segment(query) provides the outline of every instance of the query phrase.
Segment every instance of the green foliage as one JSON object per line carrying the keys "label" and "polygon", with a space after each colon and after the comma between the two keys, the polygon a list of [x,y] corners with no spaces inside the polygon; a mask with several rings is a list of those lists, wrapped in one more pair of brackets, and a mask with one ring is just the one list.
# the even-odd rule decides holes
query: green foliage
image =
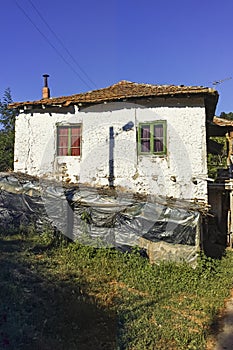
{"label": "green foliage", "polygon": [[219,260],[208,257],[202,252],[201,251],[198,257],[198,264],[197,269],[202,276],[203,278],[204,274],[206,276],[210,276],[217,273],[220,266]]}
{"label": "green foliage", "polygon": [[[208,171],[208,176],[211,178],[216,179],[217,175],[217,172],[219,168],[227,168],[227,144],[225,136],[223,137],[210,137],[210,140],[212,140],[218,143],[223,145],[222,151],[218,154],[214,154],[208,153],[207,161]],[[226,112],[221,112],[220,117],[221,118],[229,120],[233,120],[233,112],[225,113]]]}
{"label": "green foliage", "polygon": [[223,145],[222,152],[221,150],[220,154],[216,154],[208,153],[207,158],[208,176],[211,178],[216,179],[217,175],[217,172],[219,168],[226,168],[227,166],[227,149],[226,138],[224,137],[210,137],[210,140],[212,140],[222,145]]}
{"label": "green foliage", "polygon": [[8,109],[8,106],[12,101],[11,93],[9,88],[5,90],[2,102],[0,99],[0,171],[7,171],[13,169],[14,151],[14,145],[15,123],[15,117],[16,113],[14,110]]}
{"label": "green foliage", "polygon": [[222,112],[221,111],[220,118],[231,120],[233,120],[233,112],[225,113],[226,112]]}

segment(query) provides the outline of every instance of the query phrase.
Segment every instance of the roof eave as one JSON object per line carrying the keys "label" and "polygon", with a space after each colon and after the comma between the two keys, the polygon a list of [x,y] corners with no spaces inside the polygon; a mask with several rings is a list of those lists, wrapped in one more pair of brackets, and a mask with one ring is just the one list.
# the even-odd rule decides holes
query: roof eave
{"label": "roof eave", "polygon": [[78,104],[86,105],[90,105],[102,103],[107,102],[121,101],[125,99],[129,100],[137,98],[157,98],[165,97],[163,98],[183,97],[187,97],[204,96],[206,105],[208,112],[208,117],[212,116],[213,118],[218,99],[218,94],[216,90],[209,89],[209,91],[176,92],[170,93],[162,93],[162,92],[155,94],[140,94],[124,95],[108,97],[104,97],[92,99],[85,98],[85,95],[75,95],[67,97],[53,98],[41,100],[34,101],[18,102],[12,103],[7,106],[12,109],[29,109],[35,107],[36,108],[44,106],[52,107],[50,106],[61,107],[67,107],[71,105],[80,105]]}

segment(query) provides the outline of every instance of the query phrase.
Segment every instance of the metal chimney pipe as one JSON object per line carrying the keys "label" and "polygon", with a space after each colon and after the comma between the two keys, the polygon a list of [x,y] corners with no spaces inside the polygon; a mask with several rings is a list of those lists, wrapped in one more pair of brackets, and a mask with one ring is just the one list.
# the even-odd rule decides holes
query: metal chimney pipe
{"label": "metal chimney pipe", "polygon": [[47,99],[50,98],[50,90],[48,86],[48,79],[49,75],[47,74],[45,74],[43,75],[44,79],[44,86],[42,90],[42,97],[43,99]]}

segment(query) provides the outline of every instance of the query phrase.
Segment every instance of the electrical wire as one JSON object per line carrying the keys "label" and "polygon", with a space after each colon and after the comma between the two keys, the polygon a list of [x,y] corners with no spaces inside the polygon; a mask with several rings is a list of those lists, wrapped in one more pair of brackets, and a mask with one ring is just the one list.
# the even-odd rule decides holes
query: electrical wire
{"label": "electrical wire", "polygon": [[66,47],[64,43],[61,39],[54,31],[42,15],[36,7],[32,1],[33,0],[28,0],[28,1],[34,9],[43,22],[54,36],[55,37],[66,52],[73,61],[86,77],[89,81],[94,86],[97,88],[97,86],[84,70],[80,65],[76,59],[75,59],[71,53]]}
{"label": "electrical wire", "polygon": [[30,22],[37,30],[45,40],[52,48],[63,61],[65,64],[69,66],[69,67],[78,77],[88,88],[92,89],[92,88],[80,75],[71,65],[55,46],[52,43],[47,37],[33,21],[23,8],[19,5],[17,1],[15,0],[15,3],[17,6],[25,16]]}

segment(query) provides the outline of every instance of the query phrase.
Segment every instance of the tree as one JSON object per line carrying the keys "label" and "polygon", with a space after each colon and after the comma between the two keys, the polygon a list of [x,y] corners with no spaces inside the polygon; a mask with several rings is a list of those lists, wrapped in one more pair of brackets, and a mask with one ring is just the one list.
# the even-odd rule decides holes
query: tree
{"label": "tree", "polygon": [[[219,146],[223,145],[221,146],[223,147],[218,147],[214,150],[213,146],[212,149],[209,147],[208,151],[208,159],[207,163],[208,167],[208,173],[209,177],[216,179],[218,173],[218,169],[226,169],[227,171],[227,141],[225,136],[220,136],[216,137],[210,137],[208,141],[208,146],[211,146],[211,142],[217,143],[215,144]],[[233,121],[233,112],[227,112],[229,113],[221,112],[220,117],[221,118]]]}
{"label": "tree", "polygon": [[226,112],[221,112],[220,117],[221,118],[228,119],[229,120],[233,120],[233,112],[225,113]]}
{"label": "tree", "polygon": [[218,169],[226,169],[227,167],[227,148],[226,139],[225,135],[224,137],[218,136],[220,137],[210,137],[208,144],[209,146],[212,142],[221,147],[216,147],[216,151],[212,148],[212,150],[208,150],[207,164],[208,170],[208,176],[211,178],[216,179],[218,174]]}
{"label": "tree", "polygon": [[8,104],[12,103],[13,101],[11,96],[11,92],[9,88],[7,88],[4,93],[3,100],[0,100],[0,171],[8,171],[13,169],[14,153],[14,145],[15,125],[15,121],[16,111],[8,108]]}

